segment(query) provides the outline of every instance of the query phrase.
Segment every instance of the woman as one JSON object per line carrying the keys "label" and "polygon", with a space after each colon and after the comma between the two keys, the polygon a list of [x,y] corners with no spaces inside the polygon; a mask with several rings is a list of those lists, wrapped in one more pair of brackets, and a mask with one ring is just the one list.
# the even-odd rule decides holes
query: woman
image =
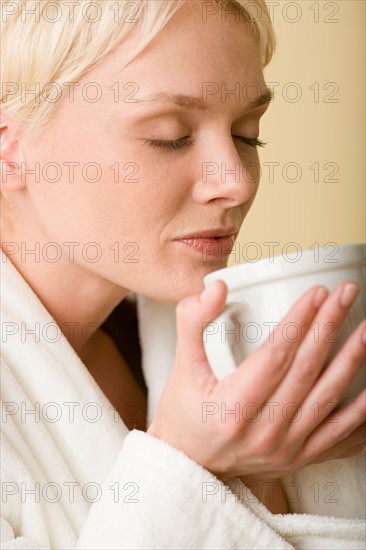
{"label": "woman", "polygon": [[[322,286],[307,290],[282,322],[295,321],[303,328],[303,341],[290,343],[280,339],[280,329],[241,365],[238,371],[218,384],[210,369],[202,345],[202,323],[213,320],[224,307],[227,287],[220,280],[202,293],[202,276],[227,264],[227,237],[233,243],[257,192],[259,122],[271,100],[261,72],[273,53],[274,37],[264,2],[155,2],[3,2],[3,39],[2,210],[3,214],[2,257],[4,303],[2,385],[3,398],[2,531],[3,548],[288,548],[324,544],[338,534],[334,547],[360,547],[363,521],[322,518],[321,534],[318,519],[305,518],[305,533],[292,520],[279,494],[266,508],[255,500],[245,484],[275,480],[308,464],[357,455],[364,446],[364,393],[337,413],[323,406],[316,423],[311,415],[291,425],[281,417],[263,427],[242,423],[201,422],[202,402],[256,401],[263,405],[272,400],[336,405],[364,359],[365,322],[360,325],[321,378],[319,374],[330,348],[326,341],[312,342],[309,328],[313,321],[341,323],[359,291],[351,281],[344,281],[330,296]],[[106,325],[130,291],[163,302],[177,304],[177,348],[173,369],[152,423],[146,426],[146,397],[122,349],[128,349],[125,333],[113,338]],[[220,253],[202,256],[203,236],[218,240]],[[203,169],[212,161],[228,170],[224,178],[220,173],[203,178]],[[135,430],[128,431],[131,402],[137,413]],[[255,99],[245,92],[250,82],[259,91]],[[240,162],[240,181],[230,168]],[[240,96],[228,93],[239,82]]]}

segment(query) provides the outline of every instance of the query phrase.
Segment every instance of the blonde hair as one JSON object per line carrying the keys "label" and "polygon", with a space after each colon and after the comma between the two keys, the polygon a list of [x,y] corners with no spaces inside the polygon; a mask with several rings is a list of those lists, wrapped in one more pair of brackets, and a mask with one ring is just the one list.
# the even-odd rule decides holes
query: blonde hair
{"label": "blonde hair", "polygon": [[[128,62],[135,58],[187,0],[92,0],[81,0],[70,2],[63,0],[2,0],[0,13],[2,25],[1,48],[2,52],[0,101],[6,104],[6,111],[30,132],[48,121],[54,112],[56,102],[53,93],[80,79],[118,45],[123,38],[133,31],[138,33],[138,47],[131,55]],[[257,40],[262,66],[266,66],[272,58],[276,45],[276,39],[265,0],[212,0],[222,9],[232,4],[245,17]],[[210,3],[201,1],[205,9]]]}

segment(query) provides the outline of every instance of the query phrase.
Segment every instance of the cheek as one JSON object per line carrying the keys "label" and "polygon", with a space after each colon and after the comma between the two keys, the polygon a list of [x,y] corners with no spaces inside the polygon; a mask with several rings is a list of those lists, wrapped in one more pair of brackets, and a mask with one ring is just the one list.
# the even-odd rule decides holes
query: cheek
{"label": "cheek", "polygon": [[[37,160],[42,167],[40,180],[30,186],[30,192],[39,217],[51,237],[59,240],[104,242],[105,247],[116,241],[137,242],[147,255],[158,249],[162,234],[162,240],[189,199],[189,191],[184,167],[153,151],[137,149],[122,140],[117,141],[105,134],[103,136],[80,125],[77,136],[67,121],[50,129],[47,136],[34,142],[29,150],[30,166]],[[59,176],[56,181],[50,182],[57,171]]]}
{"label": "cheek", "polygon": [[187,173],[187,169],[177,163],[173,158],[167,160],[164,155],[160,157],[158,153],[150,153],[145,155],[137,155],[134,157],[134,165],[136,172],[136,183],[131,186],[124,186],[129,200],[134,201],[133,208],[143,213],[144,219],[159,221],[164,225],[174,221],[181,211],[186,209],[192,195],[192,188],[189,177]]}
{"label": "cheek", "polygon": [[261,171],[259,155],[258,149],[252,148],[248,148],[243,152],[239,150],[242,167],[242,174],[245,179],[253,183],[255,190],[259,183],[261,176]]}
{"label": "cheek", "polygon": [[258,159],[255,159],[255,160],[248,163],[246,167],[246,175],[249,180],[249,181],[253,182],[254,186],[254,190],[256,193],[261,177],[261,170],[260,163]]}

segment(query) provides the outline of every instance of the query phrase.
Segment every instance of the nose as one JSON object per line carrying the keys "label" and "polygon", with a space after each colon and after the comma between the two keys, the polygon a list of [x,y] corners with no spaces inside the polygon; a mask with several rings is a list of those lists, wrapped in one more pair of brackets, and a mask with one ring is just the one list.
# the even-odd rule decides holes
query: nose
{"label": "nose", "polygon": [[258,154],[256,150],[247,146],[240,145],[241,151],[239,155],[234,139],[231,135],[219,139],[216,136],[215,143],[207,144],[203,147],[203,154],[199,157],[196,182],[193,193],[194,199],[201,203],[207,203],[213,200],[219,200],[231,207],[246,203],[252,198],[256,191],[258,182],[259,166]]}

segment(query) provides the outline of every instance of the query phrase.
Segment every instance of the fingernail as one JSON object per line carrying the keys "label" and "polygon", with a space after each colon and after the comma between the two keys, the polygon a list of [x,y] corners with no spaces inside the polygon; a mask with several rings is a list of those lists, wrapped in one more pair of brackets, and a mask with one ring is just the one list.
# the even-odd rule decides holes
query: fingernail
{"label": "fingernail", "polygon": [[354,283],[350,283],[345,286],[345,287],[342,293],[340,302],[343,307],[347,308],[351,306],[351,305],[354,301],[359,291],[359,286]]}
{"label": "fingernail", "polygon": [[317,292],[315,295],[314,301],[314,305],[317,309],[323,303],[328,294],[328,290],[324,287],[321,287]]}
{"label": "fingernail", "polygon": [[200,301],[203,302],[209,299],[213,294],[213,289],[215,286],[216,281],[213,281],[203,290],[200,296]]}

